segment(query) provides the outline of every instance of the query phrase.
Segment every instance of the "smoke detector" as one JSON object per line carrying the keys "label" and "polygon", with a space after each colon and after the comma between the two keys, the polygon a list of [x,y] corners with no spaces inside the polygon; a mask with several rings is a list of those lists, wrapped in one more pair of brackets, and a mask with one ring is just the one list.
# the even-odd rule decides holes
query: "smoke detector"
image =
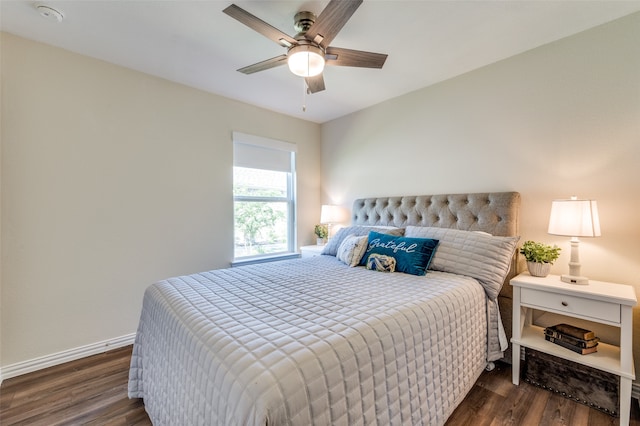
{"label": "smoke detector", "polygon": [[61,12],[49,6],[41,4],[36,5],[36,9],[41,16],[50,21],[57,22],[61,22],[65,16]]}

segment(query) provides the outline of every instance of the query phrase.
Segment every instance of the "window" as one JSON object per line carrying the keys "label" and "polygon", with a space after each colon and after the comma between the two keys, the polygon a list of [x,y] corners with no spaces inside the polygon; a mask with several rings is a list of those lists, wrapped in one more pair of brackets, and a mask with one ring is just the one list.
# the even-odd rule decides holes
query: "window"
{"label": "window", "polygon": [[295,253],[295,145],[287,143],[234,132],[233,136],[234,146],[233,188],[234,202],[234,259],[245,260]]}

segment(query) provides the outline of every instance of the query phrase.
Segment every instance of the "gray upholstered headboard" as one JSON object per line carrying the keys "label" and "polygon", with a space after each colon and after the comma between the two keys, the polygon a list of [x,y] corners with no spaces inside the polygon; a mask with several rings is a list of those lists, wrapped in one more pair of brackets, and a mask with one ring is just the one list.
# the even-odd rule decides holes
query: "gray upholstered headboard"
{"label": "gray upholstered headboard", "polygon": [[352,224],[357,225],[385,225],[401,227],[409,225],[439,227],[475,231],[483,231],[498,236],[510,236],[519,235],[519,218],[520,196],[519,192],[497,192],[491,193],[450,194],[411,196],[385,197],[356,199],[353,204],[352,215]]}

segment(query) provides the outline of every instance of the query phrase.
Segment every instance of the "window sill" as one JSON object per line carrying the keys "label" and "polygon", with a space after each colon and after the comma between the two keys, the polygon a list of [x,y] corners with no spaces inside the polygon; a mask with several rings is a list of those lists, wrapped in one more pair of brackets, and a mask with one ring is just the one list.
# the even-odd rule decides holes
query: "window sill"
{"label": "window sill", "polygon": [[248,265],[255,264],[271,262],[291,259],[300,258],[300,253],[287,253],[285,254],[281,254],[270,256],[259,257],[235,260],[231,262],[231,267],[235,267]]}

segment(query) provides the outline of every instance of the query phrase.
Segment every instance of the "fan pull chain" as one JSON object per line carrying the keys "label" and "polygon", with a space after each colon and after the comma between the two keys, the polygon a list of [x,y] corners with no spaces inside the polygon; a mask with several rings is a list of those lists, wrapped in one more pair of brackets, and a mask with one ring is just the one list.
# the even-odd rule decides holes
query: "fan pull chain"
{"label": "fan pull chain", "polygon": [[306,104],[307,86],[306,81],[303,77],[302,81],[303,83],[303,94],[302,111],[305,112],[306,112]]}

